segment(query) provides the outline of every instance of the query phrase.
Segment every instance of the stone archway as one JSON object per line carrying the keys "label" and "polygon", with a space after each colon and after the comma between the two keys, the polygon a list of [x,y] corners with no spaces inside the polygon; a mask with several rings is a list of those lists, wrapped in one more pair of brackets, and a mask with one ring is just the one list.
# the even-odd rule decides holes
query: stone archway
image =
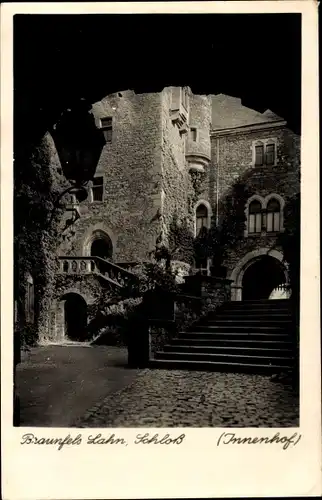
{"label": "stone archway", "polygon": [[105,259],[112,260],[115,249],[115,237],[108,231],[104,228],[103,230],[100,226],[93,227],[88,231],[84,240],[83,248],[82,252],[84,256],[94,256],[99,257]]}
{"label": "stone archway", "polygon": [[[228,279],[232,280],[231,291],[231,301],[239,301],[243,299],[243,291],[244,285],[246,299],[255,298],[270,298],[273,290],[279,285],[281,280],[285,283],[289,283],[288,272],[283,262],[283,254],[276,250],[272,250],[268,248],[262,248],[246,254],[238,263],[228,276]],[[252,279],[254,280],[252,285]]]}
{"label": "stone archway", "polygon": [[62,339],[74,341],[86,341],[87,315],[87,304],[85,298],[78,293],[70,292],[62,296],[58,304],[58,327],[60,331],[59,337]]}
{"label": "stone archway", "polygon": [[273,291],[285,283],[285,275],[282,263],[273,257],[265,255],[253,259],[250,264],[244,272],[242,282],[242,300],[254,300],[269,299]]}
{"label": "stone archway", "polygon": [[100,232],[100,233],[93,235],[93,238],[91,244],[90,251],[90,255],[110,260],[112,258],[113,254],[113,248],[112,243],[109,237],[105,234]]}

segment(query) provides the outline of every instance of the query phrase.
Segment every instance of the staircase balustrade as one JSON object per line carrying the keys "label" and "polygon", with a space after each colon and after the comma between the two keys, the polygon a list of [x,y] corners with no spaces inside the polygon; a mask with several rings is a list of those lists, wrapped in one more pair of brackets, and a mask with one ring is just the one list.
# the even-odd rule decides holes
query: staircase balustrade
{"label": "staircase balustrade", "polygon": [[139,281],[138,276],[107,260],[93,256],[86,257],[64,256],[59,256],[60,266],[60,273],[70,275],[75,275],[79,274],[83,275],[92,274],[98,274],[114,282],[120,286],[125,287],[133,285]]}

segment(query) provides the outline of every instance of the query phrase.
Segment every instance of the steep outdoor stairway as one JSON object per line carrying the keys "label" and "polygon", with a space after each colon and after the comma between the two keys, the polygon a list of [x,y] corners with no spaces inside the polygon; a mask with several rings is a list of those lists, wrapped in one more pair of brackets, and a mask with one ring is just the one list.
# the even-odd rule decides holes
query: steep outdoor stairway
{"label": "steep outdoor stairway", "polygon": [[267,300],[232,302],[224,304],[215,314],[211,313],[185,332],[180,332],[177,337],[172,339],[170,343],[164,346],[163,350],[155,353],[155,358],[150,365],[159,368],[200,369],[218,371],[247,371],[255,373],[274,373],[292,368],[293,362],[292,328],[290,302],[285,300]]}
{"label": "steep outdoor stairway", "polygon": [[133,273],[107,259],[104,259],[98,256],[59,256],[60,266],[60,272],[66,276],[75,275],[90,276],[94,276],[99,279],[102,283],[115,289],[137,284],[139,280],[139,277]]}

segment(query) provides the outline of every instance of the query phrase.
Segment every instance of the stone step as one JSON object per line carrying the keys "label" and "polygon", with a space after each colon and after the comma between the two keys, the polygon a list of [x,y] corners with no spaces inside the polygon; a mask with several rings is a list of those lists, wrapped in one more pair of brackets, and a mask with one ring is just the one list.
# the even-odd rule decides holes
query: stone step
{"label": "stone step", "polygon": [[250,346],[256,348],[269,348],[288,349],[292,349],[293,343],[289,340],[284,340],[278,341],[274,336],[274,340],[259,340],[241,339],[243,340],[228,338],[215,338],[217,339],[209,338],[202,338],[198,335],[189,337],[185,337],[183,333],[182,337],[173,338],[171,341],[172,346],[179,345],[184,345],[188,346],[193,345],[220,347],[222,346],[233,347],[245,347]]}
{"label": "stone step", "polygon": [[214,326],[224,326],[235,325],[240,326],[245,325],[254,326],[258,325],[265,326],[287,326],[292,324],[291,319],[272,319],[268,320],[260,319],[252,319],[245,317],[241,319],[234,318],[232,317],[224,319],[221,319],[217,317],[213,319],[204,319],[202,322],[198,322],[198,326],[206,326],[210,328]]}
{"label": "stone step", "polygon": [[202,339],[215,340],[220,339],[224,340],[233,339],[242,341],[247,340],[262,341],[260,340],[269,341],[289,341],[291,335],[279,331],[275,331],[268,333],[264,331],[260,332],[258,330],[251,332],[246,328],[244,330],[238,332],[233,330],[231,331],[202,331],[180,332],[179,335],[180,338],[193,339],[197,338]]}
{"label": "stone step", "polygon": [[277,304],[285,303],[283,304],[291,303],[291,299],[290,298],[276,299],[267,299],[269,298],[261,299],[257,299],[253,298],[255,299],[237,300],[232,300],[228,302],[233,304],[240,303],[247,303],[245,304],[252,303],[263,303]]}
{"label": "stone step", "polygon": [[250,373],[271,375],[273,373],[278,373],[292,369],[292,364],[265,364],[247,363],[229,362],[231,363],[223,362],[206,361],[186,360],[176,360],[158,359],[150,361],[151,368],[164,369],[192,370],[201,371],[227,372],[240,373]]}
{"label": "stone step", "polygon": [[259,312],[253,311],[255,312],[239,311],[226,311],[224,312],[220,312],[215,315],[206,317],[208,318],[204,321],[214,321],[215,319],[222,320],[227,320],[231,319],[236,320],[242,319],[240,320],[271,320],[275,321],[286,320],[291,321],[291,315],[287,312]]}
{"label": "stone step", "polygon": [[178,333],[176,338],[172,339],[162,350],[155,353],[155,358],[152,365],[156,367],[219,371],[230,372],[275,373],[280,371],[291,370],[293,365],[292,318],[291,314],[290,301],[286,300],[251,300],[253,301],[233,302],[227,303],[195,324],[187,331]]}
{"label": "stone step", "polygon": [[242,308],[236,309],[222,309],[220,308],[215,311],[208,314],[207,317],[211,319],[220,315],[229,316],[247,316],[262,317],[282,316],[286,316],[292,319],[292,314],[290,310],[282,309],[277,310],[275,309],[246,309]]}
{"label": "stone step", "polygon": [[269,305],[272,307],[290,307],[292,302],[288,299],[283,299],[277,300],[262,299],[260,300],[232,300],[228,302],[226,302],[227,305],[236,306],[244,306],[254,305],[256,306],[261,305],[265,306]]}
{"label": "stone step", "polygon": [[222,304],[221,309],[233,310],[238,311],[236,310],[244,309],[245,311],[251,309],[257,310],[272,311],[278,311],[282,310],[291,311],[292,309],[291,305],[281,304],[277,305],[273,304],[254,303],[254,302],[247,304],[244,302],[229,302],[223,305]]}
{"label": "stone step", "polygon": [[228,332],[245,333],[284,333],[286,328],[279,325],[269,325],[255,324],[249,325],[248,323],[244,324],[237,323],[226,324],[226,323],[218,325],[218,324],[211,325],[207,324],[203,325],[193,325],[189,331],[190,332],[214,333],[218,332],[223,333]]}
{"label": "stone step", "polygon": [[291,359],[293,351],[291,349],[271,347],[272,348],[265,347],[243,346],[218,346],[196,345],[192,343],[189,345],[182,345],[177,343],[175,344],[168,344],[164,346],[164,352],[174,352],[172,351],[183,353],[204,353],[228,355],[230,354],[237,355],[264,356],[273,356],[277,358],[290,357]]}
{"label": "stone step", "polygon": [[271,365],[269,364],[284,366],[291,366],[291,356],[275,356],[274,354],[268,355],[233,354],[228,354],[224,353],[220,354],[199,352],[181,352],[176,350],[174,351],[157,351],[155,354],[155,359],[174,360],[185,360],[206,361],[230,363],[249,364],[262,365],[260,364]]}

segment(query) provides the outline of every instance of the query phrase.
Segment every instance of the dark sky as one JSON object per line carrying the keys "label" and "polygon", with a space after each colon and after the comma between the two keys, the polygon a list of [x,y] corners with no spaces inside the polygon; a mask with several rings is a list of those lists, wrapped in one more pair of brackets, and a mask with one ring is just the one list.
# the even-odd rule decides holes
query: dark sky
{"label": "dark sky", "polygon": [[157,91],[168,85],[189,85],[195,94],[224,93],[241,97],[245,105],[261,111],[269,108],[286,119],[293,130],[300,131],[301,65],[301,16],[297,14],[216,15],[212,14],[186,15],[69,15],[57,16],[23,15],[15,16],[14,47],[15,104],[16,120],[36,120],[39,110],[45,115],[51,117],[74,99],[86,97],[93,102],[110,93],[131,88],[137,91]]}

